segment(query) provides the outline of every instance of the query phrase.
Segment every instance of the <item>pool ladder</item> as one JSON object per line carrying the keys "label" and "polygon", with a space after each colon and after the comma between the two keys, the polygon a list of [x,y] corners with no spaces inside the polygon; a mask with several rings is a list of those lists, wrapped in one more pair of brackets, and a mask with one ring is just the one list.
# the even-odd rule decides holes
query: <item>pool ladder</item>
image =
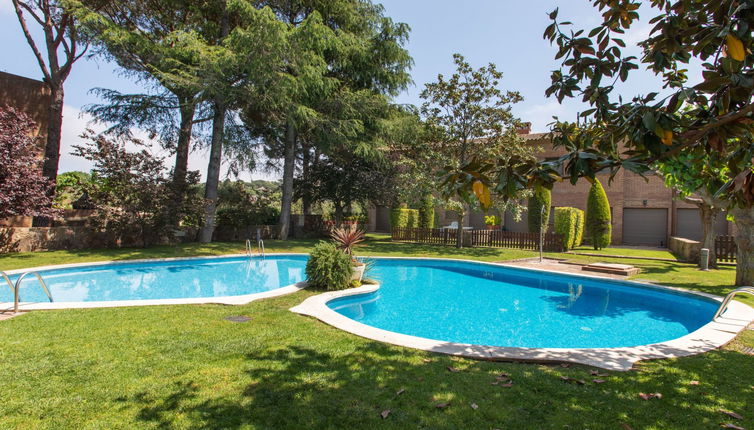
{"label": "pool ladder", "polygon": [[[264,243],[262,239],[257,240],[257,253],[263,258],[265,258],[265,252]],[[246,253],[249,258],[253,257],[253,251],[250,239],[246,239]]]}
{"label": "pool ladder", "polygon": [[6,273],[0,270],[0,276],[2,276],[8,285],[11,289],[13,293],[14,299],[14,306],[13,311],[17,314],[20,300],[20,289],[21,283],[26,276],[31,275],[35,275],[39,283],[42,287],[48,298],[50,302],[53,302],[53,298],[48,288],[46,283],[42,277],[38,272],[26,272],[20,275],[14,284]]}
{"label": "pool ladder", "polygon": [[725,297],[712,320],[714,321],[724,313],[727,308],[729,304],[736,295],[742,293],[749,294],[754,296],[754,287],[749,286],[745,286],[736,289],[731,292]]}

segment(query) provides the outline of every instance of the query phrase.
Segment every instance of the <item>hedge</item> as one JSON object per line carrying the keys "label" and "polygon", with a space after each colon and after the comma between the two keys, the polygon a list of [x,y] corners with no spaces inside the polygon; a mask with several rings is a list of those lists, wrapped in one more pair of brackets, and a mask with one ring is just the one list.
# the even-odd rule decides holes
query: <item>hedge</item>
{"label": "hedge", "polygon": [[583,210],[574,208],[572,208],[576,211],[577,219],[576,229],[574,241],[574,248],[582,245],[585,227],[585,215]]}
{"label": "hedge", "polygon": [[589,193],[587,202],[586,225],[586,233],[596,251],[610,245],[612,232],[610,205],[606,194],[600,182],[595,178]]}
{"label": "hedge", "polygon": [[[528,200],[528,228],[531,233],[540,233],[540,220],[544,226],[544,230],[546,233],[548,227],[551,203],[551,192],[549,189],[542,187],[537,187],[535,190],[533,195]],[[542,207],[546,208],[543,215]]]}
{"label": "hedge", "polygon": [[418,217],[419,217],[419,227],[424,228],[433,228],[434,226],[435,211],[434,210],[434,200],[432,194],[426,194],[422,199]]}
{"label": "hedge", "polygon": [[419,211],[415,209],[400,208],[392,209],[390,219],[392,228],[417,228],[419,225]]}
{"label": "hedge", "polygon": [[583,232],[583,212],[578,209],[570,207],[555,207],[554,224],[554,231],[562,236],[563,250],[566,251],[575,247],[577,242],[579,231]]}

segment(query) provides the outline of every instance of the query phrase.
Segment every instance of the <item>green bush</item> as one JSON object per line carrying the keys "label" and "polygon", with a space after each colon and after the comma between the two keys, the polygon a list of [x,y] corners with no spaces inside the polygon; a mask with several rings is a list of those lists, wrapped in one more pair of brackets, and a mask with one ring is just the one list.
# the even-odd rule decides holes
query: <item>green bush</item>
{"label": "green bush", "polygon": [[555,207],[554,222],[554,232],[562,236],[563,244],[563,250],[566,251],[574,248],[576,241],[578,218],[578,209],[570,207]]}
{"label": "green bush", "polygon": [[[536,233],[540,233],[540,219],[544,226],[544,230],[546,233],[549,220],[551,201],[551,193],[549,189],[542,187],[537,187],[534,192],[534,193],[528,200],[528,226],[529,232]],[[546,208],[543,215],[541,211],[543,207]]]}
{"label": "green bush", "polygon": [[419,224],[419,211],[415,209],[400,208],[392,209],[390,219],[392,228],[417,228]]}
{"label": "green bush", "polygon": [[340,290],[348,288],[350,284],[353,271],[352,261],[350,257],[336,247],[334,243],[321,241],[315,245],[311,252],[306,267],[307,283],[313,288],[329,290]]}
{"label": "green bush", "polygon": [[574,208],[577,218],[576,230],[575,235],[573,248],[578,247],[582,245],[585,227],[585,215],[583,210]]}
{"label": "green bush", "polygon": [[421,205],[419,212],[419,227],[424,228],[434,228],[434,219],[435,215],[434,206],[434,199],[431,194],[427,194],[422,198]]}
{"label": "green bush", "polygon": [[586,229],[587,237],[590,239],[595,250],[604,248],[610,245],[612,231],[610,207],[607,196],[599,180],[595,179],[588,196],[586,218]]}

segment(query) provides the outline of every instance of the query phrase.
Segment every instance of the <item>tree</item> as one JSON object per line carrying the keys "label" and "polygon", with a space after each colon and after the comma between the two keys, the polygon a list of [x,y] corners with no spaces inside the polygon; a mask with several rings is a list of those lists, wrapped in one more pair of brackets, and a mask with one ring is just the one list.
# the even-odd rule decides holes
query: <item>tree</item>
{"label": "tree", "polygon": [[[532,156],[532,152],[518,135],[516,130],[520,123],[511,112],[511,105],[523,100],[519,93],[511,91],[504,92],[497,87],[502,75],[493,63],[474,70],[461,54],[453,54],[456,71],[449,79],[439,74],[436,81],[426,84],[421,96],[424,101],[421,112],[432,133],[429,138],[434,140],[432,151],[446,176],[442,184],[442,193],[445,198],[454,199],[468,206],[474,194],[481,196],[483,208],[488,209],[492,203],[488,183],[479,180],[481,163],[496,160],[505,163],[515,158]],[[457,210],[459,230],[463,225],[465,210]],[[458,234],[456,246],[462,248],[462,235]],[[475,164],[467,167],[472,155]]]}
{"label": "tree", "polygon": [[173,167],[169,219],[176,226],[183,216],[182,210],[188,191],[188,162],[195,125],[208,119],[195,117],[201,100],[202,83],[199,76],[200,54],[204,46],[197,33],[201,28],[202,10],[189,1],[151,2],[140,0],[108,2],[103,5],[89,0],[71,1],[69,7],[102,55],[118,64],[126,74],[154,87],[154,91],[146,94],[123,94],[116,91],[100,88],[94,89],[107,103],[88,106],[86,110],[99,120],[113,125],[107,130],[131,139],[133,127],[145,129],[152,135],[160,137],[162,144],[175,152],[175,163]]}
{"label": "tree", "polygon": [[[45,145],[45,156],[42,168],[42,174],[55,184],[59,162],[64,100],[64,84],[72,69],[73,64],[87,52],[87,45],[80,36],[74,17],[66,11],[58,0],[11,0],[20,25],[26,39],[36,58],[43,75],[45,83],[50,92],[50,103],[48,107],[47,141]],[[46,59],[35,41],[27,21],[26,13],[41,27],[44,36]],[[35,219],[35,225],[47,225],[47,218]],[[50,188],[47,192],[54,193],[54,188]]]}
{"label": "tree", "polygon": [[612,224],[609,200],[599,180],[594,179],[588,195],[586,217],[586,232],[595,250],[602,249],[610,245],[612,236]]}
{"label": "tree", "polygon": [[546,232],[548,228],[550,213],[551,201],[551,191],[543,187],[539,186],[535,188],[533,195],[528,199],[528,228],[530,233],[539,233],[543,227],[545,232]]}
{"label": "tree", "polygon": [[434,198],[431,193],[426,193],[422,199],[419,211],[419,228],[434,228],[435,211]]}
{"label": "tree", "polygon": [[[156,157],[148,151],[141,141],[134,139],[123,139],[113,140],[104,135],[96,135],[88,130],[82,137],[89,142],[84,146],[80,145],[74,146],[74,154],[93,162],[92,181],[86,189],[96,212],[93,222],[96,227],[114,233],[118,239],[128,241],[132,237],[139,237],[143,246],[171,240],[173,226],[168,221],[167,214],[172,196],[169,192],[170,180],[162,158]],[[201,199],[193,199],[194,213],[201,205]],[[132,153],[126,149],[127,143],[141,149]],[[198,183],[198,174],[188,177],[193,184]]]}
{"label": "tree", "polygon": [[[727,209],[728,203],[714,195],[727,181],[728,168],[720,163],[720,158],[714,153],[689,153],[662,160],[655,165],[658,173],[665,180],[665,184],[678,192],[681,199],[698,207],[702,225],[702,242],[701,247],[709,250],[709,267],[717,268],[716,260],[715,243],[716,239],[715,222],[718,216],[722,216],[722,211]],[[703,156],[705,160],[696,160],[695,156]]]}
{"label": "tree", "polygon": [[[557,122],[555,143],[570,151],[563,161],[568,175],[574,180],[581,176],[591,177],[601,169],[610,169],[614,175],[621,167],[639,173],[646,173],[655,163],[672,159],[681,154],[694,154],[696,160],[704,160],[704,154],[719,153],[723,163],[729,170],[729,181],[714,194],[727,202],[737,227],[737,285],[751,285],[754,281],[754,172],[751,165],[754,137],[752,126],[754,107],[754,53],[754,39],[750,30],[754,24],[754,14],[749,3],[732,0],[713,1],[665,0],[644,3],[655,16],[649,21],[653,26],[650,36],[638,44],[644,51],[640,61],[663,80],[663,87],[625,102],[615,97],[615,82],[628,80],[631,70],[637,69],[636,58],[621,54],[626,43],[620,38],[639,18],[640,2],[631,0],[618,3],[605,0],[596,0],[593,4],[603,12],[601,23],[590,31],[563,31],[570,23],[558,21],[558,9],[549,14],[552,21],[543,35],[557,46],[562,67],[552,73],[552,84],[546,92],[560,100],[578,95],[591,106],[581,114],[583,126]],[[698,81],[691,83],[685,65],[692,61],[700,63],[703,71]]]}
{"label": "tree", "polygon": [[16,216],[52,216],[55,212],[51,207],[52,201],[49,189],[53,187],[53,183],[43,175],[39,165],[40,161],[37,155],[37,148],[32,136],[36,127],[33,121],[25,114],[9,107],[0,107],[0,219]]}
{"label": "tree", "polygon": [[281,61],[269,66],[279,73],[280,80],[267,87],[269,96],[254,98],[258,102],[247,107],[245,116],[264,140],[269,154],[283,160],[283,193],[281,205],[280,235],[287,238],[293,194],[293,184],[298,156],[304,147],[304,169],[308,175],[311,170],[311,152],[327,155],[346,149],[362,158],[375,153],[374,140],[367,138],[379,118],[367,113],[376,111],[374,107],[387,104],[387,97],[396,95],[410,80],[407,70],[412,60],[403,46],[409,29],[405,24],[396,24],[386,17],[382,7],[365,0],[340,0],[325,2],[310,0],[285,1],[272,0],[263,3],[271,8],[288,29],[288,50]]}
{"label": "tree", "polygon": [[70,171],[62,173],[57,176],[55,198],[55,206],[59,208],[70,208],[73,202],[82,197],[86,190],[87,185],[91,182],[91,174],[79,171]]}

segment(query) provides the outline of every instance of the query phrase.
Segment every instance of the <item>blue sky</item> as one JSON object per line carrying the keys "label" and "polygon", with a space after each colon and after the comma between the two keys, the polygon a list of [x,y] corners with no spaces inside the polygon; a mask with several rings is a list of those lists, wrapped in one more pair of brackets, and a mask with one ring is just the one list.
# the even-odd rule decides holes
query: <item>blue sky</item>
{"label": "blue sky", "polygon": [[[550,82],[550,72],[559,64],[553,59],[555,51],[541,36],[549,21],[547,14],[556,7],[560,7],[560,17],[574,22],[576,28],[592,28],[601,18],[589,0],[570,0],[566,1],[538,0],[523,1],[505,0],[383,0],[386,13],[396,21],[408,23],[412,30],[408,48],[415,62],[412,72],[414,85],[398,97],[397,102],[420,104],[419,94],[424,84],[435,79],[438,73],[449,74],[453,71],[452,54],[459,51],[471,64],[478,67],[493,61],[504,75],[500,85],[502,89],[520,91],[525,100],[514,107],[514,111],[523,121],[531,121],[535,132],[546,131],[553,114],[571,120],[584,107],[576,101],[569,101],[561,105],[555,100],[546,98],[544,92]],[[71,145],[78,142],[78,134],[87,126],[88,118],[80,114],[81,106],[98,101],[89,91],[92,87],[103,87],[126,92],[137,92],[142,90],[138,84],[120,74],[115,66],[100,58],[79,60],[66,84],[66,104],[61,171],[89,169],[87,161],[69,155]],[[0,0],[0,38],[4,43],[3,55],[0,59],[0,70],[36,79],[42,78],[37,63],[22,34],[9,0]],[[657,78],[644,70],[631,77],[629,84],[619,87],[621,94],[628,97],[647,91],[648,87],[656,88]],[[630,46],[647,36],[649,29],[646,16],[625,39]],[[206,171],[207,151],[197,150],[191,154],[191,168]],[[275,172],[254,172],[250,176],[270,178],[278,176]],[[649,15],[646,5],[639,10]],[[155,154],[168,155],[155,148]]]}

